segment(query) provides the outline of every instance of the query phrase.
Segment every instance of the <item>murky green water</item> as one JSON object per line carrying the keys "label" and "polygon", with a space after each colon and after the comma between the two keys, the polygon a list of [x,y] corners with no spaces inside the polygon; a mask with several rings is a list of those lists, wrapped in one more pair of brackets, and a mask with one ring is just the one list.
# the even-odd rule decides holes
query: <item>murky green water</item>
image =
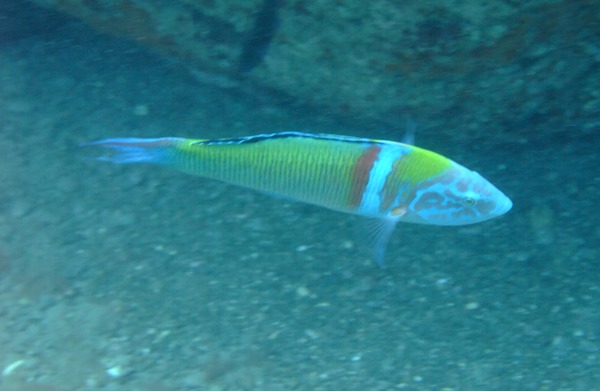
{"label": "murky green water", "polygon": [[403,122],[395,130],[284,102],[258,91],[251,94],[196,81],[185,66],[167,61],[130,44],[99,35],[75,23],[53,34],[3,43],[0,48],[0,360],[3,371],[0,390],[582,390],[600,389],[600,279],[596,206],[599,186],[597,175],[598,122],[552,113],[527,123],[525,128],[508,127],[510,111],[498,113],[500,120],[471,135],[420,120],[417,144],[445,154],[483,173],[514,199],[515,208],[507,216],[478,225],[458,228],[403,225],[394,233],[385,270],[374,266],[364,237],[364,220],[153,167],[108,165],[96,161],[80,144],[100,138],[126,136],[234,136],[285,130],[298,130],[401,139]]}

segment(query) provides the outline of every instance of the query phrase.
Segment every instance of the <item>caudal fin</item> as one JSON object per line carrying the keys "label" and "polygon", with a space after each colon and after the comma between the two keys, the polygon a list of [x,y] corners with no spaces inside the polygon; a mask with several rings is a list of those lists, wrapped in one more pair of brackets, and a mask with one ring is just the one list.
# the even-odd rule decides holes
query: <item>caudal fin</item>
{"label": "caudal fin", "polygon": [[184,139],[180,138],[115,138],[99,140],[86,145],[90,146],[94,146],[111,149],[114,154],[99,157],[98,160],[106,161],[118,164],[137,163],[171,164],[174,155],[175,149]]}

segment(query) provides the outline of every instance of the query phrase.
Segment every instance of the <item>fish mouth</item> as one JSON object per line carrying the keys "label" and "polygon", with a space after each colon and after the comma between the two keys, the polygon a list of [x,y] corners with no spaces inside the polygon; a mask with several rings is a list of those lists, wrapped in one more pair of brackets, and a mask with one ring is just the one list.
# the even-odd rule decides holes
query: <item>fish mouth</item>
{"label": "fish mouth", "polygon": [[495,211],[497,216],[503,215],[504,214],[511,210],[513,206],[513,201],[512,203],[511,199],[504,195],[503,196],[503,197],[499,200]]}

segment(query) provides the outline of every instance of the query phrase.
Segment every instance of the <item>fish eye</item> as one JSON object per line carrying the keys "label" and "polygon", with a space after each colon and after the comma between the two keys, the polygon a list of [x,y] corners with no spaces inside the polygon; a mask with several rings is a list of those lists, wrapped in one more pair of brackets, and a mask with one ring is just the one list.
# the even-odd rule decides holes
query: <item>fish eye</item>
{"label": "fish eye", "polygon": [[474,197],[470,196],[464,196],[461,198],[461,202],[466,205],[469,206],[473,206],[475,205],[477,201]]}

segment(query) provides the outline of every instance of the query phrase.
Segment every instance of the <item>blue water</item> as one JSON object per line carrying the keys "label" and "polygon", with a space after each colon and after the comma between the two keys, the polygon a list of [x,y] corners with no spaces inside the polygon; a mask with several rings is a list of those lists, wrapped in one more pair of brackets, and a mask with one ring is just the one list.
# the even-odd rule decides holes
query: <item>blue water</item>
{"label": "blue water", "polygon": [[572,109],[515,121],[509,111],[499,113],[497,121],[473,140],[443,127],[432,127],[418,118],[417,144],[436,150],[481,172],[513,199],[515,207],[506,217],[463,228],[402,225],[392,237],[385,270],[373,265],[361,219],[153,167],[108,165],[94,160],[81,144],[105,137],[226,137],[287,130],[336,133],[401,140],[405,118],[395,130],[304,105],[291,105],[274,94],[246,88],[224,88],[208,74],[199,79],[186,65],[122,40],[101,35],[76,22],[67,22],[62,28],[3,42],[0,47],[0,341],[1,390],[600,390],[600,288],[597,156],[598,118],[576,118]]}

